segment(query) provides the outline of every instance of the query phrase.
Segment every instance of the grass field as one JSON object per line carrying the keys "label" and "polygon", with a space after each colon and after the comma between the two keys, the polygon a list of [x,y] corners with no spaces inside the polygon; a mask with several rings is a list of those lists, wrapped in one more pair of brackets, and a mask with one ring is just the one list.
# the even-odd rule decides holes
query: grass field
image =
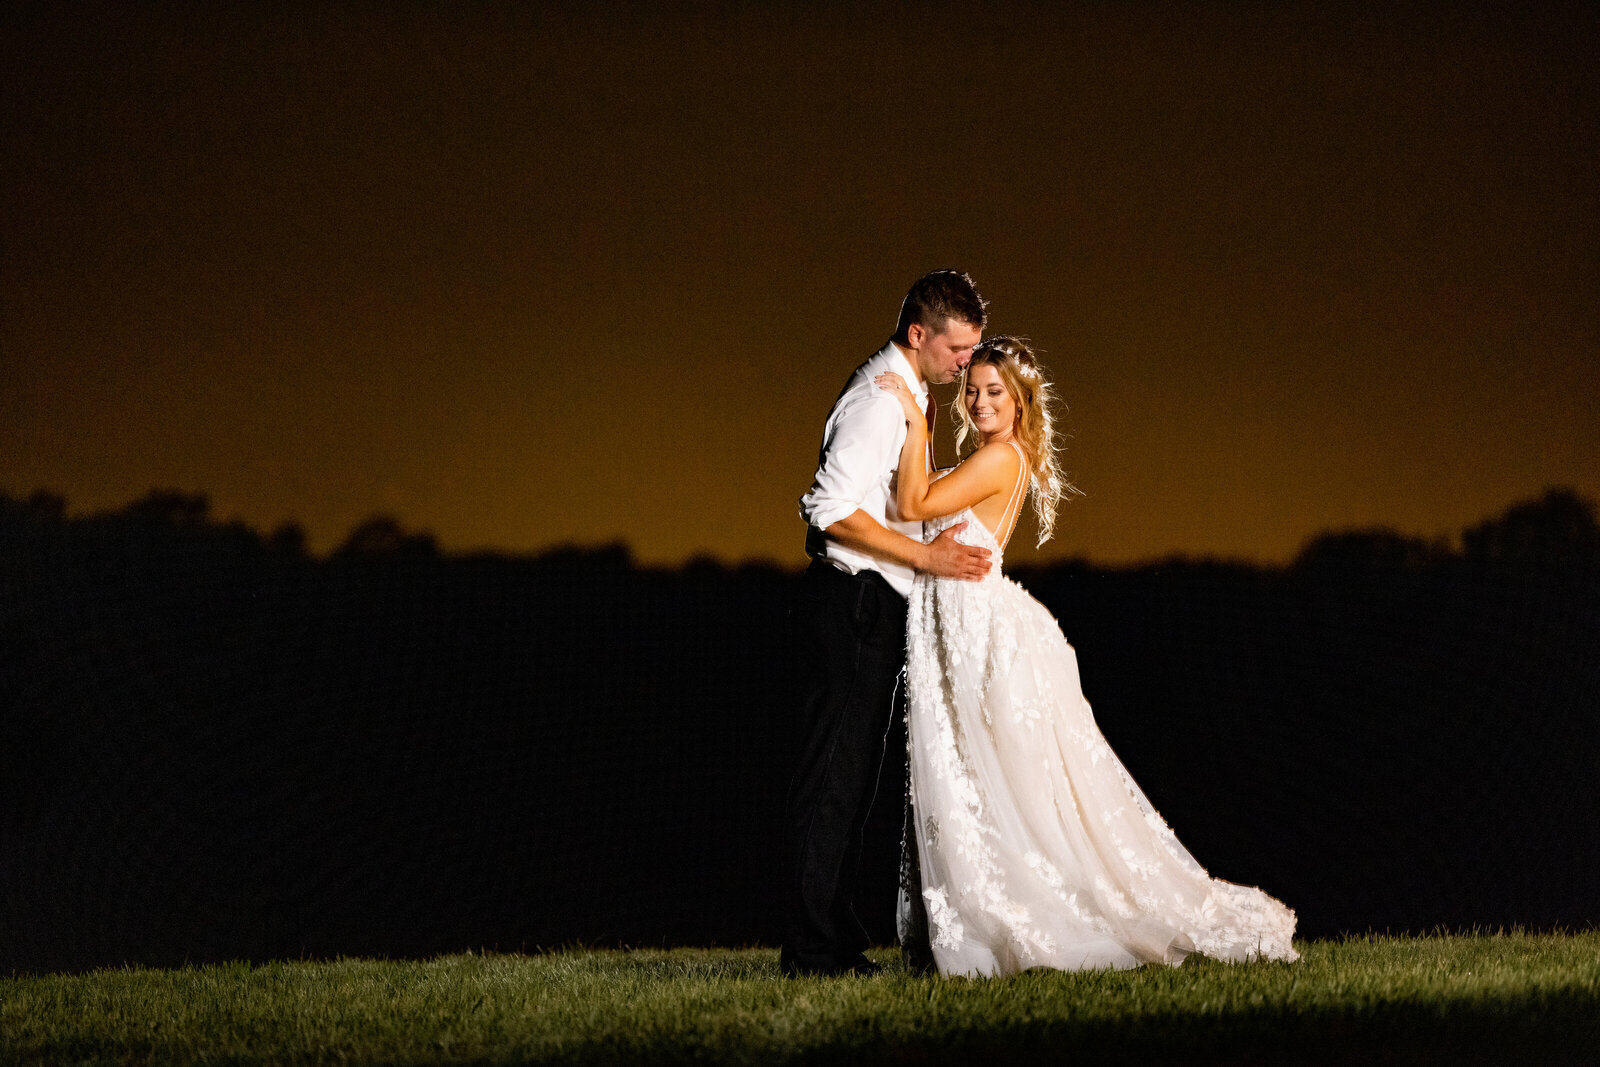
{"label": "grass field", "polygon": [[572,950],[536,955],[457,955],[424,961],[346,960],[219,965],[172,970],[128,969],[0,980],[0,1057],[11,1063],[305,1064],[674,1061],[757,1063],[884,1061],[903,1063],[967,1062],[1488,1063],[1600,1063],[1600,930],[1575,934],[1379,937],[1301,943],[1298,964],[1226,965],[1192,956],[1182,967],[1084,973],[1038,972],[994,981],[908,976],[891,950],[874,953],[887,970],[873,978],[783,980],[772,949]]}

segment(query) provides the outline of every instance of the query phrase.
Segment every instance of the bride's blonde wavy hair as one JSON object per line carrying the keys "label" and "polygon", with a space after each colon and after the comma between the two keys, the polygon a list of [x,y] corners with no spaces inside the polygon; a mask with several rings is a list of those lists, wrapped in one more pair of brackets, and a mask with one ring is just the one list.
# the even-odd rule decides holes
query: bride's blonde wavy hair
{"label": "bride's blonde wavy hair", "polygon": [[1061,475],[1056,462],[1057,444],[1052,409],[1054,398],[1051,385],[1044,377],[1033,352],[1024,338],[1001,335],[982,340],[975,348],[969,364],[961,374],[952,412],[957,421],[956,440],[958,453],[969,436],[977,437],[977,429],[966,409],[965,397],[970,374],[979,365],[993,365],[1018,408],[1013,437],[1024,453],[1031,476],[1029,493],[1038,523],[1038,542],[1040,546],[1053,535],[1057,507],[1064,497],[1081,492]]}

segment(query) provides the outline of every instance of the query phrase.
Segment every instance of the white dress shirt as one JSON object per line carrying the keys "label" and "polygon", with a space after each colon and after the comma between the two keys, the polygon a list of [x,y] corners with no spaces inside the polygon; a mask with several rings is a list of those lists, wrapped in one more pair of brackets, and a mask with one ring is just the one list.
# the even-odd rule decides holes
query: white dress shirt
{"label": "white dress shirt", "polygon": [[826,527],[861,509],[884,526],[921,542],[923,531],[921,520],[902,521],[895,505],[892,483],[906,435],[904,411],[895,396],[874,384],[874,377],[888,370],[901,374],[925,411],[930,397],[906,355],[892,341],[855,370],[827,417],[818,467],[810,490],[800,498],[800,514],[808,524],[806,548],[810,556],[823,558],[850,574],[866,568],[878,570],[901,595],[909,595],[914,571],[905,565],[849,548],[823,533]]}

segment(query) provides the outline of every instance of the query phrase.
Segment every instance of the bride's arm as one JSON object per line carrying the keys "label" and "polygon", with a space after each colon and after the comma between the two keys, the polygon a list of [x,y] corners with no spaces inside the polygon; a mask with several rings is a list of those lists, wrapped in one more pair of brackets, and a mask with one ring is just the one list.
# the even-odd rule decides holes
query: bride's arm
{"label": "bride's arm", "polygon": [[976,504],[1011,486],[1016,478],[1018,460],[1012,448],[982,448],[934,481],[930,481],[925,462],[927,430],[923,415],[903,380],[891,372],[879,377],[878,384],[900,399],[906,419],[906,437],[901,453],[896,481],[896,506],[901,519],[915,520],[951,514]]}
{"label": "bride's arm", "polygon": [[1000,492],[1008,491],[1016,480],[1018,459],[1013,449],[1002,446],[988,446],[980,449],[931,485],[920,465],[912,464],[915,473],[911,479],[904,478],[907,470],[903,455],[897,487],[897,507],[901,518],[912,520],[948,515],[977,504]]}

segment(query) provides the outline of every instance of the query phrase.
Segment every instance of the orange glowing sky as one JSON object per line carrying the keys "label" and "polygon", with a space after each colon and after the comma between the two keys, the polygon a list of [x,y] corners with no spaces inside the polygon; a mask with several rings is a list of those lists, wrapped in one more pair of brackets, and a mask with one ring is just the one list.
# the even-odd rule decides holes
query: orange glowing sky
{"label": "orange glowing sky", "polygon": [[1600,19],[1588,4],[1466,15],[1453,3],[1393,15],[1391,5],[917,5],[873,7],[817,2],[776,13],[744,4],[561,6],[248,7],[111,5],[2,15],[3,236],[0,252],[0,491],[61,491],[74,514],[121,505],[157,486],[210,493],[213,513],[267,529],[294,518],[322,551],[375,511],[436,534],[447,550],[627,541],[643,561],[674,563],[696,553],[798,562],[803,538],[794,503],[809,481],[824,416],[846,373],[886,338],[907,283],[932,267],[965,267],[991,302],[992,328],[1033,337],[1070,408],[1066,468],[1087,495],[1068,506],[1052,545],[1012,557],[1135,561],[1176,552],[1284,560],[1317,530],[1381,524],[1423,535],[1447,534],[1553,484],[1600,496]]}

